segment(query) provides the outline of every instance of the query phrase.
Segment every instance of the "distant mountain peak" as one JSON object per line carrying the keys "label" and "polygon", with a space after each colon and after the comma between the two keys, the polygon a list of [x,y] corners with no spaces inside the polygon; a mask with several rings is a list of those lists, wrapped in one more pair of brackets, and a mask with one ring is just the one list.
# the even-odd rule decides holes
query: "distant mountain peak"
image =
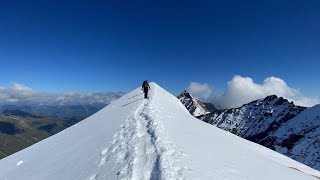
{"label": "distant mountain peak", "polygon": [[204,102],[191,95],[187,90],[184,90],[179,96],[178,94],[178,99],[182,102],[191,114],[195,116],[201,116],[209,113],[216,110],[216,108],[212,104]]}
{"label": "distant mountain peak", "polygon": [[301,107],[303,106],[293,105],[295,104],[291,101],[282,97],[278,97],[277,95],[270,95],[264,98],[258,99],[243,105],[241,107],[249,105],[259,106],[270,105],[278,106],[283,105],[294,106]]}
{"label": "distant mountain peak", "polygon": [[265,98],[264,99],[264,100],[269,101],[271,101],[278,98],[278,96],[276,95],[270,95]]}
{"label": "distant mountain peak", "polygon": [[183,97],[194,98],[187,90],[185,90],[177,97],[179,98]]}

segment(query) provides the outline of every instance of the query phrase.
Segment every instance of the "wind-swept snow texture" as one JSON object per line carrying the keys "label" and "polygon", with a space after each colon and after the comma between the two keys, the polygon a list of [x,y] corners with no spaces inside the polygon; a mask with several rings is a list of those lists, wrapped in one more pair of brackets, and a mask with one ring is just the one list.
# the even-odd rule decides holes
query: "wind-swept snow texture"
{"label": "wind-swept snow texture", "polygon": [[16,180],[27,179],[75,179],[79,180],[112,179],[179,179],[254,180],[289,180],[319,179],[320,173],[304,165],[264,147],[245,140],[225,131],[198,120],[192,116],[188,112],[178,99],[154,83],[151,83],[150,100],[145,100],[139,88],[122,97],[92,116],[69,128],[26,149],[12,155],[0,161],[0,179]]}

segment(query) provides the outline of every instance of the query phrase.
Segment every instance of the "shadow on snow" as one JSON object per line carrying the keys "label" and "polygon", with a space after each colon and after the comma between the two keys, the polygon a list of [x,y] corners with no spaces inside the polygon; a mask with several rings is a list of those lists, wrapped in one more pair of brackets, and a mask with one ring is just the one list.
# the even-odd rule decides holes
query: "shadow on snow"
{"label": "shadow on snow", "polygon": [[144,93],[140,93],[140,94],[135,95],[127,99],[131,99],[135,97],[143,94]]}
{"label": "shadow on snow", "polygon": [[144,99],[145,98],[140,98],[142,99],[138,99],[123,105],[120,107],[123,107],[133,103]]}

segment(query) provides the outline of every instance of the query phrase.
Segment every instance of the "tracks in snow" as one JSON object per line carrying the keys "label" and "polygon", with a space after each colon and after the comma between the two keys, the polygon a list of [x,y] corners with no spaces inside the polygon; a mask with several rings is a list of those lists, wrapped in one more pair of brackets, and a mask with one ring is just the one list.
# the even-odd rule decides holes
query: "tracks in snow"
{"label": "tracks in snow", "polygon": [[152,100],[143,100],[139,107],[128,116],[127,119],[123,125],[121,131],[114,135],[111,146],[101,152],[102,157],[99,166],[101,168],[99,173],[94,175],[92,179],[107,178],[111,178],[98,174],[107,169],[103,169],[104,166],[111,165],[113,169],[107,170],[115,174],[117,179],[138,179],[136,180],[145,179],[155,180],[162,179],[184,179],[184,173],[186,168],[181,167],[177,164],[178,160],[184,154],[180,151],[175,149],[174,144],[168,138],[165,132],[163,125],[156,117],[157,114],[153,107]]}

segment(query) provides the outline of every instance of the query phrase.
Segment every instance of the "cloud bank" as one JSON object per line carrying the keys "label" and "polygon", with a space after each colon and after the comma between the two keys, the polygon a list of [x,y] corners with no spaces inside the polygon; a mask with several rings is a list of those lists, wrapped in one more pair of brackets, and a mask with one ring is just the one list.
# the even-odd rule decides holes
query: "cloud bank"
{"label": "cloud bank", "polygon": [[264,98],[269,95],[276,95],[287,99],[294,102],[297,105],[305,106],[310,107],[316,104],[320,104],[320,97],[306,97],[302,95],[298,89],[292,88],[287,85],[285,81],[279,78],[275,77],[269,77],[264,80],[262,84],[255,83],[252,78],[248,77],[243,77],[236,75],[229,81],[226,90],[221,94],[215,94],[213,90],[209,85],[205,83],[203,84],[194,82],[190,83],[190,84],[187,90],[193,95],[198,98],[206,102],[210,102],[217,106],[221,108],[234,108],[258,99]]}
{"label": "cloud bank", "polygon": [[7,104],[16,105],[78,105],[101,104],[108,104],[112,101],[122,96],[124,93],[103,92],[93,93],[77,93],[73,92],[65,93],[57,93],[39,92],[35,91],[31,88],[23,84],[13,83],[10,88],[0,87],[0,105],[9,105]]}
{"label": "cloud bank", "polygon": [[195,82],[191,82],[188,88],[187,87],[187,91],[194,95],[196,95],[196,97],[202,100],[210,101],[210,100],[213,96],[213,89],[206,83],[203,84]]}

